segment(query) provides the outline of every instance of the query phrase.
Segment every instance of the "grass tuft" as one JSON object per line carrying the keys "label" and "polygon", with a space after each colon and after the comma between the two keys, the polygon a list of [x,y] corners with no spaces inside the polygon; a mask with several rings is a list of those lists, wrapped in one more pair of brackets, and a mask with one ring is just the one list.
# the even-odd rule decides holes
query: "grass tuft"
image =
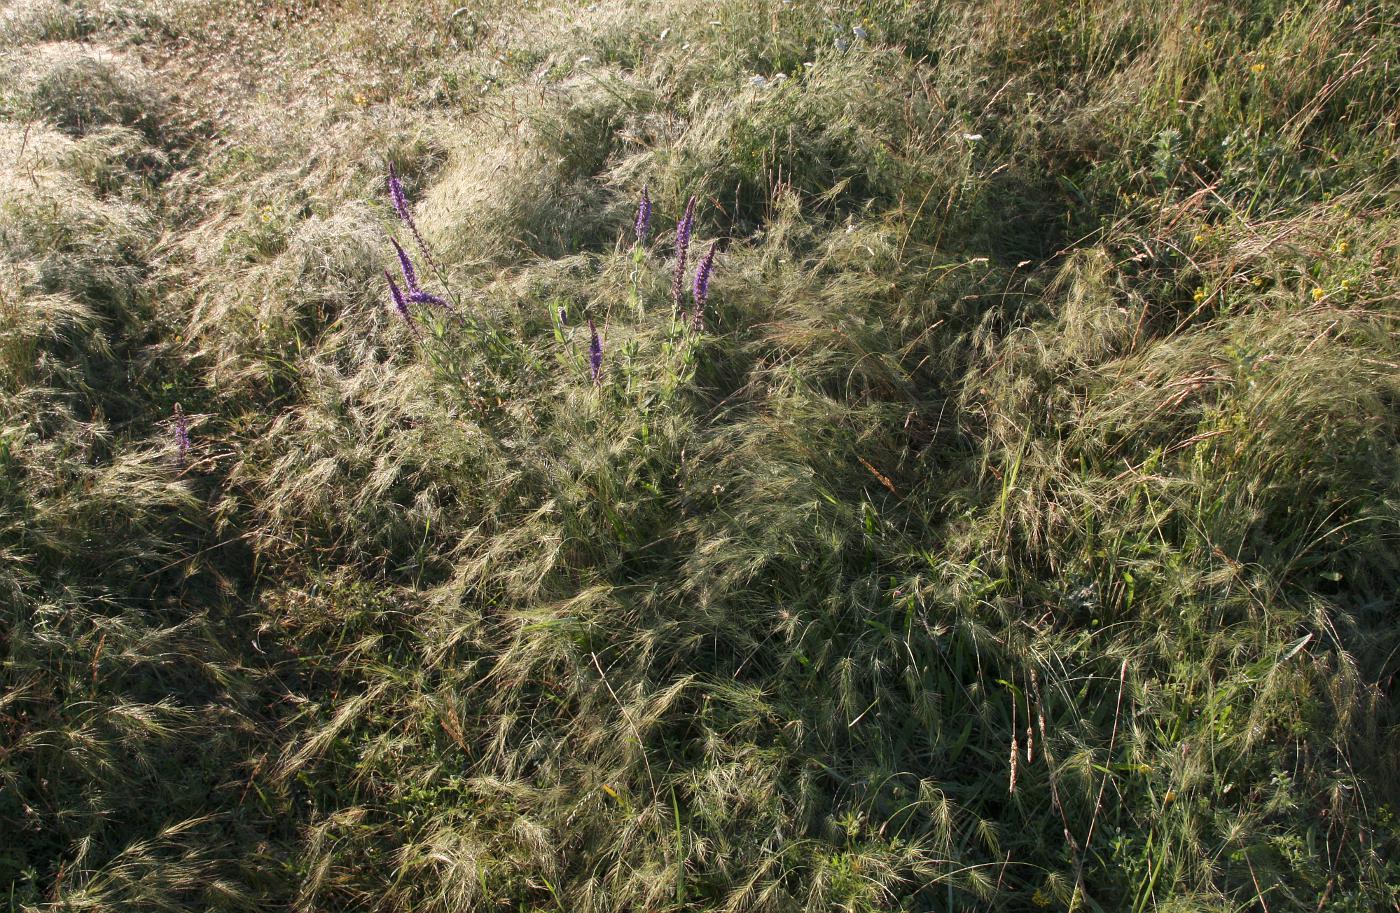
{"label": "grass tuft", "polygon": [[[0,883],[9,910],[527,911],[1384,910],[1400,904],[1395,599],[1400,567],[1400,352],[1396,340],[1396,22],[1383,3],[1088,3],[606,3],[354,4],[71,0],[13,3],[0,14],[0,827]],[[694,197],[688,266],[674,283],[677,224]],[[702,320],[692,314],[695,266],[715,251]],[[644,187],[653,205],[650,236],[633,238]],[[386,193],[389,168],[402,178],[408,222]]]}

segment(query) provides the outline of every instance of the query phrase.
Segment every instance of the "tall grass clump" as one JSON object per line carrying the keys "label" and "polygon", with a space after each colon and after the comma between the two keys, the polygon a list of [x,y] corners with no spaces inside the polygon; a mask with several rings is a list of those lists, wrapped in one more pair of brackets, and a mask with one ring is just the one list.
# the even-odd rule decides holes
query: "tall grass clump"
{"label": "tall grass clump", "polygon": [[[163,208],[156,189],[170,151],[151,144],[154,94],[116,63],[90,86],[88,60],[66,46],[7,51],[7,66],[22,68],[9,87],[29,86],[31,105],[8,110],[0,125],[0,550],[0,877],[8,909],[253,908],[233,835],[241,827],[234,782],[253,749],[251,705],[258,688],[229,636],[240,627],[231,598],[241,561],[208,535],[203,477],[213,460],[198,389],[168,356],[166,335],[175,331],[158,280]],[[168,421],[174,396],[190,392],[184,443]]]}
{"label": "tall grass clump", "polygon": [[[1400,903],[1394,580],[1400,575],[1400,344],[1396,343],[1397,23],[1382,3],[963,2],[446,4],[423,0],[391,10],[248,0],[228,10],[151,0],[123,10],[75,3],[86,50],[47,5],[9,26],[3,135],[12,177],[0,193],[5,592],[0,821],[19,838],[0,857],[13,908],[663,911],[1386,910]],[[50,65],[79,51],[108,70]]]}

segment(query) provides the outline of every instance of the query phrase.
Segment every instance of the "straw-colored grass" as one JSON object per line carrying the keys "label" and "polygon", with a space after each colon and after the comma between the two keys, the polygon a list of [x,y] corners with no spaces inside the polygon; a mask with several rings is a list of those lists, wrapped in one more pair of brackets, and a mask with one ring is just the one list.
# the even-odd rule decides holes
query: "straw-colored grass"
{"label": "straw-colored grass", "polygon": [[[1400,21],[1385,3],[962,2],[460,3],[263,0],[21,0],[0,7],[0,887],[9,910],[584,911],[1367,911],[1400,909],[1397,582],[1400,578],[1400,334],[1397,128]],[[698,198],[690,264],[718,245],[702,331],[671,295],[675,220]],[[384,272],[402,283],[391,237],[409,249],[424,289],[452,303],[394,312]],[[385,189],[390,165],[401,175],[418,234],[397,218]],[[649,240],[635,245],[631,225],[644,186],[655,203]],[[590,319],[603,345],[598,381],[589,372]]]}

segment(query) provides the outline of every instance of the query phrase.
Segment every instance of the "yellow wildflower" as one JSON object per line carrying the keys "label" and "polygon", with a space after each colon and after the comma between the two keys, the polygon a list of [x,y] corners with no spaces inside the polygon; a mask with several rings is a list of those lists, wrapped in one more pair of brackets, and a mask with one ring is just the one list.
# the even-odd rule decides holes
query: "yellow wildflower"
{"label": "yellow wildflower", "polygon": [[1266,66],[1263,62],[1258,62],[1250,66],[1250,71],[1255,74],[1260,74],[1265,71]]}
{"label": "yellow wildflower", "polygon": [[1323,289],[1319,287],[1314,287],[1312,290],[1312,296],[1315,301],[1320,301],[1325,297],[1325,293]]}

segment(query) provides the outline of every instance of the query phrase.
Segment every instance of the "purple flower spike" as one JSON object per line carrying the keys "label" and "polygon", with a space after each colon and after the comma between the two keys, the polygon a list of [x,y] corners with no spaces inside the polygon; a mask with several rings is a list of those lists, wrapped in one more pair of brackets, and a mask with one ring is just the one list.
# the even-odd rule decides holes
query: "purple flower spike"
{"label": "purple flower spike", "polygon": [[451,306],[445,299],[424,290],[419,286],[415,268],[409,256],[400,244],[395,240],[391,238],[391,242],[395,249],[403,275],[405,286],[403,291],[408,302],[418,304],[429,304],[440,307],[446,310],[453,310]]}
{"label": "purple flower spike", "polygon": [[403,275],[405,284],[411,296],[419,288],[415,269],[409,256],[401,245],[396,240],[391,238],[391,242],[395,249]]}
{"label": "purple flower spike", "polygon": [[419,252],[436,268],[440,269],[417,227],[399,175],[394,165],[390,162],[388,170],[388,188],[391,204],[400,221],[406,226],[418,247]]}
{"label": "purple flower spike", "polygon": [[409,293],[407,297],[409,302],[419,304],[430,304],[450,311],[454,309],[445,299],[420,289],[416,289]]}
{"label": "purple flower spike", "polygon": [[191,448],[188,419],[178,401],[174,406],[174,422],[175,438],[181,467],[186,465]]}
{"label": "purple flower spike", "polygon": [[639,244],[645,244],[649,230],[652,208],[652,204],[646,187],[644,185],[639,205],[634,228],[636,239]]}
{"label": "purple flower spike", "polygon": [[694,298],[693,329],[698,332],[703,328],[703,314],[707,298],[710,278],[716,253],[716,243],[713,241],[699,264],[694,278],[693,293]]}
{"label": "purple flower spike", "polygon": [[593,319],[589,318],[588,323],[590,334],[589,357],[590,371],[592,380],[595,385],[600,382],[602,367],[602,344]]}
{"label": "purple flower spike", "polygon": [[412,214],[408,204],[401,180],[394,165],[390,162],[388,176],[388,187],[392,205],[400,220],[416,234]]}
{"label": "purple flower spike", "polygon": [[409,326],[416,334],[417,328],[413,321],[412,315],[404,295],[387,270],[384,274],[388,283],[395,309]]}
{"label": "purple flower spike", "polygon": [[697,199],[693,194],[689,199],[682,218],[678,224],[677,245],[678,250],[688,250],[692,232]]}
{"label": "purple flower spike", "polygon": [[567,309],[565,305],[560,305],[558,309],[558,321],[561,326],[568,326]]}
{"label": "purple flower spike", "polygon": [[683,296],[689,244],[693,225],[696,198],[693,194],[689,199],[683,216],[677,225],[676,244],[676,264],[673,276],[673,304],[678,311]]}

